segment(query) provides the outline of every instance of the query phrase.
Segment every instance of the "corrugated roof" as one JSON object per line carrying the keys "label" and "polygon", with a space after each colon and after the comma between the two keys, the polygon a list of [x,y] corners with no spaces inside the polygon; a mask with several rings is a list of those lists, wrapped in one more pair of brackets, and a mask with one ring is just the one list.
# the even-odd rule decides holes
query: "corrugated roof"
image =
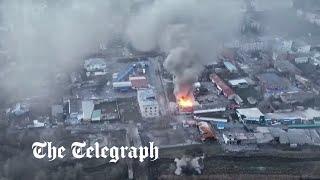
{"label": "corrugated roof", "polygon": [[246,108],[244,109],[237,109],[237,111],[238,113],[247,117],[256,117],[258,118],[265,115],[257,108]]}
{"label": "corrugated roof", "polygon": [[135,77],[130,77],[129,79],[131,83],[133,88],[138,88],[136,89],[143,88],[147,88],[148,86],[148,82],[146,78],[147,77],[142,76],[139,76]]}
{"label": "corrugated roof", "polygon": [[240,79],[235,79],[227,81],[233,86],[236,86],[240,84],[248,84],[247,80],[242,78]]}
{"label": "corrugated roof", "polygon": [[271,89],[279,89],[277,90],[284,89],[288,89],[289,87],[289,81],[286,79],[281,77],[274,73],[264,73],[257,76],[257,77],[259,80],[266,88]]}
{"label": "corrugated roof", "polygon": [[231,63],[227,61],[225,61],[223,62],[225,67],[230,71],[233,72],[233,71],[237,71],[237,70],[236,66]]}
{"label": "corrugated roof", "polygon": [[217,75],[215,74],[213,74],[209,77],[211,77],[212,82],[216,84],[218,88],[219,87],[223,91],[224,95],[228,97],[228,98],[235,94],[233,90]]}

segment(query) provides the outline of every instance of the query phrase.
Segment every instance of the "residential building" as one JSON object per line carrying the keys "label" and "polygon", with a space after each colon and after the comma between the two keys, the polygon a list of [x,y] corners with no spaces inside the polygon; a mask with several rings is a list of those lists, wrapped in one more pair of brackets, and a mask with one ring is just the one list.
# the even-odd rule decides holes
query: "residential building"
{"label": "residential building", "polygon": [[155,93],[154,93],[153,89],[141,89],[137,91],[137,97],[142,117],[147,118],[158,117],[159,115],[159,105],[156,99]]}

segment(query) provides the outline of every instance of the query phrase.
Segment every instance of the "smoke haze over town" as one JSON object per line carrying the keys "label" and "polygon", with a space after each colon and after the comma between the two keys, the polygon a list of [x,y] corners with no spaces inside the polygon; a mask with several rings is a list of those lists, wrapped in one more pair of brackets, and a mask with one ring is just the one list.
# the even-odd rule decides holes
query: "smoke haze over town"
{"label": "smoke haze over town", "polygon": [[0,0],[0,180],[67,180],[134,179],[138,180],[173,179],[320,179],[320,0]]}
{"label": "smoke haze over town", "polygon": [[[194,82],[203,65],[214,60],[217,48],[225,41],[232,38],[239,29],[239,24],[241,17],[241,3],[233,0],[224,1],[214,0],[206,0],[202,1],[194,0],[145,0],[133,1],[129,0],[119,1],[115,0],[105,1],[98,0],[86,1],[47,1],[43,0],[31,1],[5,0],[2,4],[3,22],[11,28],[5,39],[7,43],[5,44],[10,56],[18,68],[6,79],[3,85],[7,91],[13,92],[17,89],[23,88],[28,92],[39,92],[40,84],[49,80],[48,76],[57,68],[65,68],[72,67],[74,61],[78,61],[86,55],[99,48],[100,43],[108,45],[115,39],[120,37],[123,41],[130,43],[136,49],[140,51],[149,51],[157,49],[169,54],[173,53],[164,64],[172,66],[167,69],[177,77],[177,83]],[[183,49],[190,52],[179,55],[182,51],[178,49]],[[198,58],[184,56],[194,54]],[[183,57],[187,59],[179,59]]]}

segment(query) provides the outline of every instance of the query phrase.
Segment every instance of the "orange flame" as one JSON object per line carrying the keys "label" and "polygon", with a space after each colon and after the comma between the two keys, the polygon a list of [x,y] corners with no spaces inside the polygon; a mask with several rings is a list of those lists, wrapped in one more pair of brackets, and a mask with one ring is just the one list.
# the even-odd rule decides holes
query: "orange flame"
{"label": "orange flame", "polygon": [[183,97],[178,98],[178,103],[179,107],[184,108],[192,108],[194,106],[194,102],[192,98],[185,96],[181,96]]}

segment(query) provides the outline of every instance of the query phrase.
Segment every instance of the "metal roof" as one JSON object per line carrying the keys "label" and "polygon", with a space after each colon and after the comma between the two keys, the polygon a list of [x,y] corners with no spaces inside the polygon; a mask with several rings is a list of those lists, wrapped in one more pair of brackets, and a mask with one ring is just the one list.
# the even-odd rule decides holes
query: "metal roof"
{"label": "metal roof", "polygon": [[251,117],[260,118],[261,116],[265,116],[264,115],[258,108],[247,108],[245,109],[237,109],[237,111],[238,113],[247,117]]}
{"label": "metal roof", "polygon": [[257,76],[260,82],[269,89],[271,88],[280,89],[288,89],[289,87],[289,81],[286,79],[281,77],[274,73],[264,73]]}
{"label": "metal roof", "polygon": [[133,88],[147,88],[148,86],[148,82],[146,78],[147,77],[142,76],[138,76],[136,77],[129,77],[129,79],[131,83]]}
{"label": "metal roof", "polygon": [[229,61],[225,61],[223,62],[225,67],[230,71],[233,72],[233,71],[237,71],[237,70],[236,66],[229,62]]}
{"label": "metal roof", "polygon": [[233,86],[236,86],[240,84],[248,84],[247,80],[242,78],[240,79],[236,79],[227,81]]}
{"label": "metal roof", "polygon": [[214,74],[213,73],[210,77],[213,83],[215,83],[217,87],[221,89],[223,91],[224,95],[228,97],[228,98],[235,94],[235,92],[221,79],[218,75]]}

